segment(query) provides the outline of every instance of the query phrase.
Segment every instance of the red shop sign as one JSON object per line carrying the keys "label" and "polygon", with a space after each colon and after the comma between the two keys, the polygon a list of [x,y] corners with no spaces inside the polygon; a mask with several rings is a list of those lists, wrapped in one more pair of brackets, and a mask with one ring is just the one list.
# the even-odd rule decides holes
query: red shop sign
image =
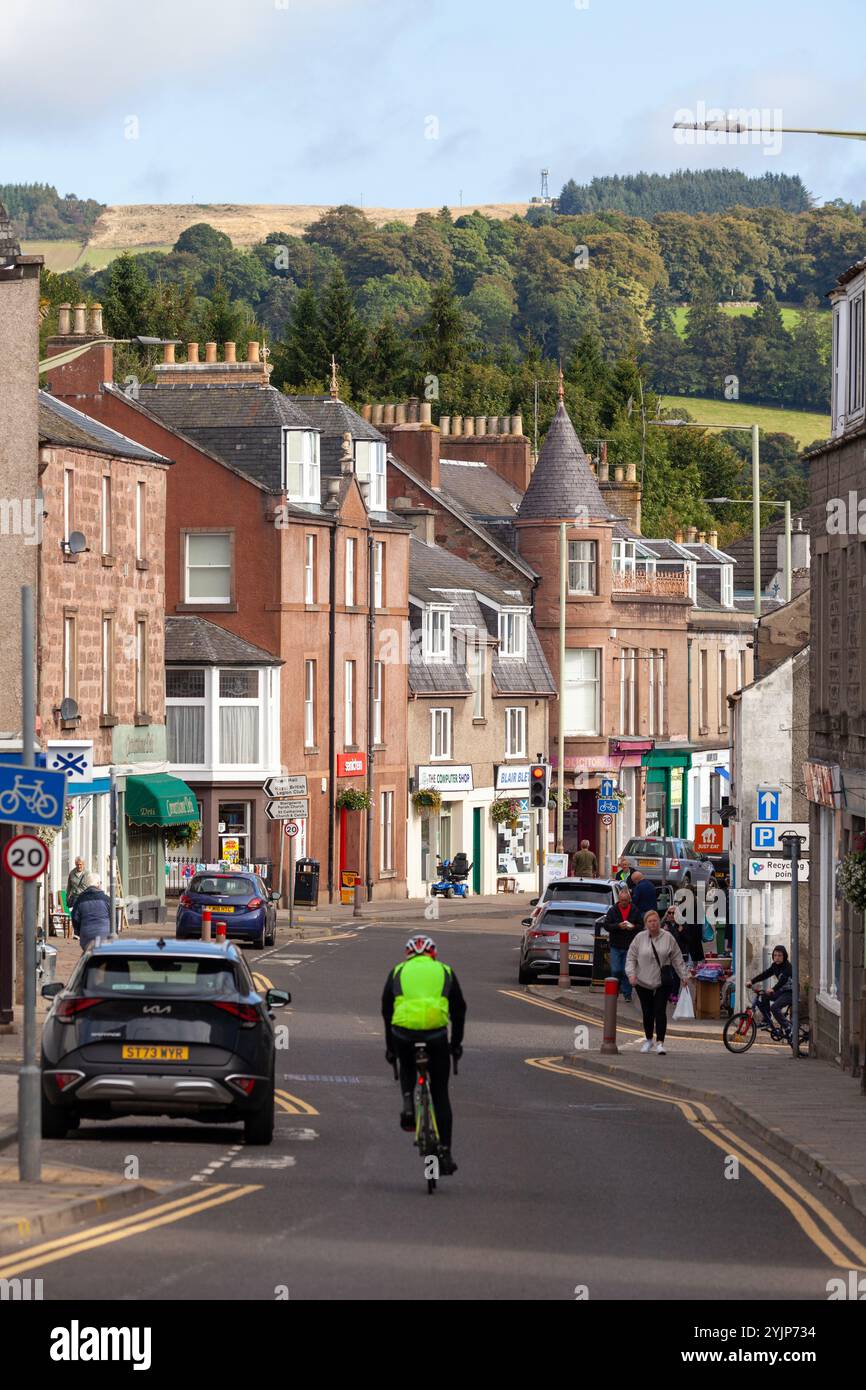
{"label": "red shop sign", "polygon": [[355,753],[343,753],[337,755],[337,776],[344,777],[365,776],[367,768],[365,751]]}

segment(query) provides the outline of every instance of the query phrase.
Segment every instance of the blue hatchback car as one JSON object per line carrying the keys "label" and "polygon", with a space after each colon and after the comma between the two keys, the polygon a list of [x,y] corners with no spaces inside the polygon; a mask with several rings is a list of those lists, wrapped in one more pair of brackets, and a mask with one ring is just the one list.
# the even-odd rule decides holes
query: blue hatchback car
{"label": "blue hatchback car", "polygon": [[176,938],[181,939],[200,939],[202,932],[202,911],[205,906],[213,908],[212,922],[225,921],[227,938],[248,942],[261,948],[275,943],[277,921],[276,904],[278,893],[270,893],[261,878],[251,871],[203,872],[194,876],[179,900],[176,919]]}

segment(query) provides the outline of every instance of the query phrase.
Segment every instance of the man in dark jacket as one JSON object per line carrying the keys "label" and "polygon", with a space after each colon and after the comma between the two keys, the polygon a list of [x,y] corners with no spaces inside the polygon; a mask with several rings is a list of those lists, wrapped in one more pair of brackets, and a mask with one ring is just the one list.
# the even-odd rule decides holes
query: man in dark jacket
{"label": "man in dark jacket", "polygon": [[72,912],[73,929],[78,933],[82,952],[94,941],[109,936],[111,928],[110,915],[110,900],[101,889],[99,877],[93,873],[84,876],[82,891],[76,897]]}
{"label": "man in dark jacket", "polygon": [[622,997],[626,1002],[630,1001],[632,994],[632,987],[625,973],[625,963],[628,950],[635,935],[640,930],[641,920],[635,908],[628,888],[623,883],[618,890],[618,902],[609,908],[604,920],[603,927],[608,933],[610,944],[610,972],[619,980]]}
{"label": "man in dark jacket", "polygon": [[630,882],[633,905],[641,920],[648,911],[657,911],[657,896],[655,884],[637,869],[632,872]]}

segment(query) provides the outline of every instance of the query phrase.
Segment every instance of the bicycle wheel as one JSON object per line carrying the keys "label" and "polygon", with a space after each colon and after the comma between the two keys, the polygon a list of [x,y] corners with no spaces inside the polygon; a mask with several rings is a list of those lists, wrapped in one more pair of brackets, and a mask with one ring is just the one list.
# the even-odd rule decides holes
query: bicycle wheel
{"label": "bicycle wheel", "polygon": [[737,1054],[747,1051],[755,1041],[757,1029],[753,1014],[746,1012],[741,1012],[733,1015],[726,1021],[723,1031],[723,1041],[726,1048],[731,1052]]}

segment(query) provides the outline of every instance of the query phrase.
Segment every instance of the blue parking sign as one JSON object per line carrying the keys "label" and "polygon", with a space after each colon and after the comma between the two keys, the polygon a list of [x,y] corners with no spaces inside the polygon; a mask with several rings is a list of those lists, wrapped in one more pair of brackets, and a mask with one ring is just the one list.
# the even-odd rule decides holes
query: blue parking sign
{"label": "blue parking sign", "polygon": [[63,823],[66,795],[66,777],[64,773],[12,764],[0,765],[0,822],[36,826],[60,827]]}

